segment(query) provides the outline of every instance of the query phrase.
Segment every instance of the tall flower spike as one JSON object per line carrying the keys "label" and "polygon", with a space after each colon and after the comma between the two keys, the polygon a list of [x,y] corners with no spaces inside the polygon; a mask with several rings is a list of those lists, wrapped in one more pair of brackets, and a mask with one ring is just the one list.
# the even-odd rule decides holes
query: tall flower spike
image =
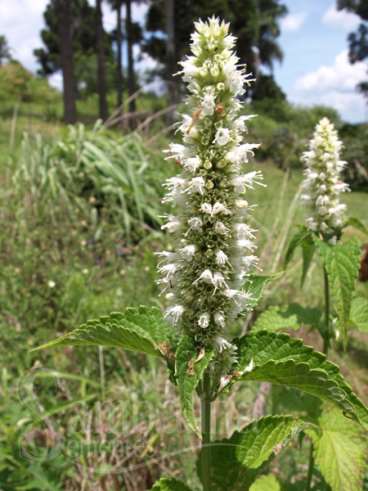
{"label": "tall flower spike", "polygon": [[306,220],[308,228],[318,234],[331,243],[336,243],[340,236],[345,214],[346,205],[340,202],[340,194],[349,190],[349,186],[341,180],[341,172],[347,164],[339,158],[343,143],[338,139],[338,135],[333,125],[327,118],[323,118],[317,125],[312,139],[309,144],[309,149],[303,154],[302,158],[306,166],[304,173],[303,192],[302,199],[308,203],[312,214]]}
{"label": "tall flower spike", "polygon": [[242,284],[258,262],[254,252],[254,231],[246,222],[251,207],[244,198],[246,190],[262,183],[261,172],[247,171],[246,164],[258,145],[243,143],[243,134],[246,130],[245,122],[251,117],[238,115],[242,106],[239,97],[245,93],[245,87],[251,83],[250,77],[240,65],[234,51],[235,38],[228,33],[229,25],[214,18],[205,21],[196,22],[191,44],[192,55],[182,62],[182,75],[190,94],[186,103],[192,115],[184,114],[179,130],[182,135],[183,144],[170,144],[169,158],[174,158],[182,167],[181,176],[167,180],[168,197],[164,200],[173,202],[177,211],[175,216],[170,215],[163,229],[175,234],[177,246],[174,255],[161,254],[162,261],[159,265],[162,289],[171,302],[166,311],[166,318],[196,340],[197,346],[210,346],[222,351],[231,345],[226,341],[226,326],[241,312],[248,310],[251,298],[248,292],[242,290]]}

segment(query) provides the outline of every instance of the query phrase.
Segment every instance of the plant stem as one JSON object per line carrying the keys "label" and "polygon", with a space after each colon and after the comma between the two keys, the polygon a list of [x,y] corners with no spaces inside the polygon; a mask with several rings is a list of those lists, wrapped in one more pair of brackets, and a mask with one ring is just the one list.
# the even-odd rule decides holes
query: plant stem
{"label": "plant stem", "polygon": [[313,473],[314,463],[313,448],[313,444],[311,441],[310,448],[309,456],[308,473],[307,478],[306,491],[310,491],[311,490],[311,486]]}
{"label": "plant stem", "polygon": [[203,489],[205,491],[210,491],[211,487],[210,476],[211,454],[210,441],[211,443],[211,383],[209,371],[206,371],[203,378],[201,400],[201,427],[202,441],[201,464],[201,470]]}
{"label": "plant stem", "polygon": [[[325,323],[325,327],[323,339],[323,352],[327,357],[329,349],[331,337],[330,324],[330,291],[328,275],[325,267],[323,267],[324,287],[324,291]],[[307,480],[306,491],[311,491],[311,486],[313,473],[314,463],[313,448],[313,444],[311,441],[310,448],[309,459]]]}
{"label": "plant stem", "polygon": [[330,292],[328,275],[325,267],[323,268],[324,278],[324,288],[325,310],[325,329],[324,338],[323,351],[327,356],[330,345],[331,334],[330,329]]}

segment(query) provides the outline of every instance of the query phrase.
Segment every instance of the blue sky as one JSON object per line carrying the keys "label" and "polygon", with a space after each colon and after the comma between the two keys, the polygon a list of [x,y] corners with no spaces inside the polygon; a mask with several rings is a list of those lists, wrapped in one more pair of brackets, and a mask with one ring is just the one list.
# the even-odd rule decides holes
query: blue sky
{"label": "blue sky", "polygon": [[[289,13],[282,21],[282,33],[280,41],[284,54],[284,62],[275,66],[275,77],[292,102],[305,105],[326,104],[335,107],[347,121],[367,121],[368,116],[367,106],[363,98],[355,89],[356,83],[367,78],[367,64],[363,63],[349,65],[347,57],[347,35],[359,24],[359,19],[354,15],[347,12],[336,12],[334,0],[284,0],[289,9]],[[42,15],[48,0],[0,0],[0,34],[5,34],[13,51],[13,55],[32,71],[37,69],[32,50],[41,45],[39,33],[43,25]],[[107,28],[113,28],[115,21],[115,16],[106,5],[104,11],[104,23]],[[133,7],[133,15],[136,20],[142,22],[147,8],[143,5]],[[138,65],[141,71],[154,64],[146,55]],[[61,81],[60,73],[52,77],[52,84],[60,87]]]}
{"label": "blue sky", "polygon": [[368,67],[365,63],[350,65],[347,58],[347,34],[355,29],[359,23],[359,18],[353,14],[343,11],[338,12],[335,7],[336,2],[332,0],[285,0],[289,10],[288,16],[282,20],[282,32],[280,43],[284,52],[284,60],[282,64],[275,66],[275,78],[293,102],[308,105],[315,103],[322,103],[334,106],[341,112],[345,119],[352,121],[367,121],[367,106],[363,98],[355,89],[356,84],[368,77],[367,73]]}

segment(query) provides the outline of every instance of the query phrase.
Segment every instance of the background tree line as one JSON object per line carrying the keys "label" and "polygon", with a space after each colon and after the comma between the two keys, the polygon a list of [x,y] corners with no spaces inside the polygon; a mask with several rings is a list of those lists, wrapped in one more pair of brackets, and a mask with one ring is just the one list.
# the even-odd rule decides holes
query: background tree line
{"label": "background tree line", "polygon": [[[134,64],[136,58],[133,51],[137,45],[139,53],[149,55],[158,65],[150,74],[151,79],[158,77],[164,83],[170,105],[176,103],[181,93],[179,82],[171,76],[178,70],[178,61],[184,57],[188,50],[188,44],[194,20],[212,15],[217,15],[231,22],[233,32],[238,38],[238,50],[240,58],[258,78],[251,95],[254,100],[266,96],[284,98],[285,96],[274,80],[272,70],[275,62],[282,60],[283,54],[278,42],[280,31],[280,19],[288,12],[286,7],[280,0],[199,0],[195,2],[188,0],[97,0],[93,6],[86,0],[50,0],[44,13],[45,28],[40,32],[44,47],[36,49],[34,53],[40,65],[39,73],[45,77],[61,70],[63,79],[64,115],[65,122],[72,123],[77,120],[76,99],[86,93],[97,92],[99,103],[99,117],[105,121],[109,113],[107,93],[114,88],[116,92],[116,107],[122,110],[123,94],[128,94],[128,112],[134,112],[136,108],[133,95],[140,86]],[[102,3],[107,2],[116,14],[115,28],[109,32],[104,29]],[[148,5],[144,25],[134,22],[132,16],[135,7],[142,2]]]}
{"label": "background tree line", "polygon": [[[186,55],[194,20],[212,15],[220,16],[230,22],[233,33],[238,39],[237,51],[242,63],[246,63],[249,71],[255,75],[256,81],[249,94],[254,101],[265,99],[285,100],[286,96],[274,80],[273,73],[274,63],[283,61],[283,53],[279,43],[280,21],[288,12],[282,0],[177,0],[49,0],[44,13],[44,27],[41,32],[42,46],[33,51],[40,66],[39,75],[45,77],[62,72],[64,121],[73,124],[78,118],[76,101],[92,94],[97,94],[99,119],[106,120],[113,109],[121,116],[125,109],[128,113],[127,122],[136,110],[136,99],[134,95],[143,83],[154,80],[160,80],[165,92],[169,106],[178,102],[183,92],[178,78],[171,75],[179,70],[178,62]],[[349,34],[348,39],[350,59],[352,63],[368,59],[368,0],[337,0],[337,8],[349,10],[361,17],[361,23],[356,31]],[[146,80],[142,81],[137,73],[135,62],[144,56],[149,56],[157,65],[146,74]],[[109,6],[115,14],[115,26],[110,30],[105,29],[103,19],[103,5]],[[11,51],[4,36],[0,36],[0,65],[11,58]],[[146,16],[139,23],[133,20],[134,10],[141,4],[146,5]],[[362,82],[358,88],[368,95],[368,82]],[[113,91],[117,94],[113,102],[111,95]],[[126,98],[126,107],[124,107],[124,94]]]}

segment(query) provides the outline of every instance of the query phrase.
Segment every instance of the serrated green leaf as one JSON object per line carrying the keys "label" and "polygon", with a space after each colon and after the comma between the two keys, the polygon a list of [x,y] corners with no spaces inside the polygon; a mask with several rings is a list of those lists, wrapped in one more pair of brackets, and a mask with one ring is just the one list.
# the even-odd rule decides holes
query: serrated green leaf
{"label": "serrated green leaf", "polygon": [[344,226],[351,226],[367,235],[368,235],[368,228],[362,221],[355,217],[349,217],[347,221]]}
{"label": "serrated green leaf", "polygon": [[289,243],[285,256],[284,264],[285,268],[291,260],[294,254],[296,249],[300,246],[302,250],[303,266],[302,271],[301,284],[303,285],[308,271],[312,261],[316,247],[314,241],[313,235],[310,230],[305,227],[306,226],[301,226],[294,236],[292,238]]}
{"label": "serrated green leaf", "polygon": [[103,316],[96,320],[91,320],[69,333],[35,349],[42,349],[57,346],[64,346],[68,345],[81,346],[99,346],[116,347],[157,356],[166,356],[167,352],[170,348],[170,341],[172,334],[170,328],[164,321],[161,313],[159,309],[155,307],[140,307],[136,308],[129,308],[121,313],[113,313],[107,316]]}
{"label": "serrated green leaf", "polygon": [[315,462],[327,483],[331,486],[332,491],[361,491],[364,473],[366,467],[368,455],[368,446],[366,438],[363,439],[362,431],[360,427],[353,421],[344,417],[340,410],[333,408],[329,408],[325,407],[323,412],[318,421],[319,428],[317,430],[312,428],[307,429],[306,432],[313,441]]}
{"label": "serrated green leaf", "polygon": [[184,336],[180,341],[176,353],[176,374],[178,385],[180,400],[183,414],[190,428],[198,434],[198,429],[195,417],[193,405],[193,396],[200,381],[214,354],[212,350],[204,351],[198,354],[192,340],[188,336]]}
{"label": "serrated green leaf", "polygon": [[332,307],[335,310],[339,320],[339,325],[344,342],[346,342],[350,313],[351,304],[355,287],[355,281],[357,280],[360,264],[360,257],[361,253],[359,243],[353,239],[345,243],[340,243],[332,247],[327,248],[320,248],[325,266],[328,276],[331,294],[333,301]]}
{"label": "serrated green leaf", "polygon": [[301,245],[305,239],[311,235],[311,232],[304,226],[300,226],[298,230],[291,239],[288,246],[286,251],[284,263],[285,267],[286,267],[291,260],[297,247]]}
{"label": "serrated green leaf", "polygon": [[258,304],[260,300],[265,287],[273,280],[284,274],[279,272],[271,275],[250,275],[244,287],[245,290],[250,293],[251,297],[249,304],[250,308],[255,308]]}
{"label": "serrated green leaf", "polygon": [[368,429],[368,409],[352,390],[341,374],[338,367],[326,359],[325,355],[315,351],[310,347],[304,345],[302,341],[284,334],[261,331],[243,336],[238,342],[239,355],[237,365],[234,370],[231,381],[233,383],[238,380],[251,381],[264,381],[296,388],[320,399],[334,403],[346,413],[357,419],[364,427]]}
{"label": "serrated green leaf", "polygon": [[259,316],[252,327],[252,332],[263,330],[272,331],[277,331],[281,329],[292,329],[296,330],[303,326],[307,326],[316,328],[320,327],[322,312],[316,308],[306,308],[296,303],[283,307],[274,306],[270,307]]}
{"label": "serrated green leaf", "polygon": [[276,306],[272,306],[262,313],[256,320],[256,321],[252,327],[252,332],[256,332],[261,330],[274,331],[285,329],[294,329],[296,330],[300,328],[296,314],[287,315],[281,308]]}
{"label": "serrated green leaf", "polygon": [[[305,423],[292,416],[268,416],[252,422],[241,431],[233,433],[232,438],[211,442],[211,491],[218,491],[229,490],[236,491],[242,491],[249,488],[256,475],[256,469],[269,459],[274,450],[282,445],[299,429],[304,427]],[[199,454],[198,464],[201,458]]]}
{"label": "serrated green leaf", "polygon": [[151,489],[151,491],[191,491],[190,488],[181,482],[175,479],[171,478],[162,478],[158,481],[157,481]]}
{"label": "serrated green leaf", "polygon": [[281,491],[281,489],[280,484],[275,476],[271,474],[267,475],[265,475],[258,478],[251,486],[249,491]]}
{"label": "serrated green leaf", "polygon": [[364,332],[368,332],[368,300],[363,297],[357,297],[352,300],[350,315],[350,319],[353,326],[359,330]]}

